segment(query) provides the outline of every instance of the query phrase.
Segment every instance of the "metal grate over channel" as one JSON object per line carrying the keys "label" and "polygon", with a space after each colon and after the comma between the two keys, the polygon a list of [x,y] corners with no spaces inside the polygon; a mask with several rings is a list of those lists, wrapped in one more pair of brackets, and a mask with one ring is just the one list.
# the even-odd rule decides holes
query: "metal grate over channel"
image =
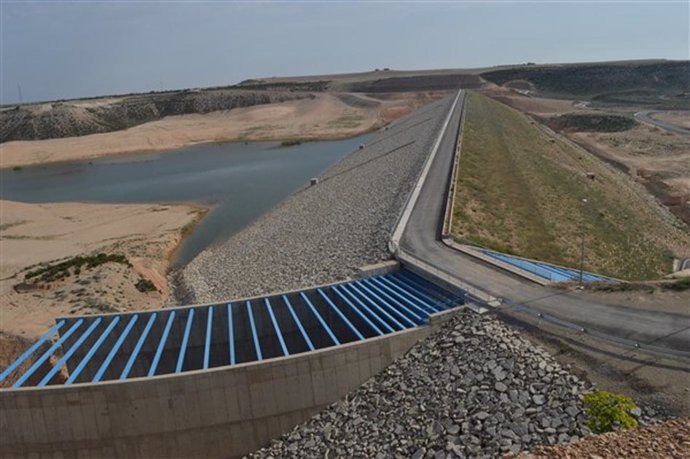
{"label": "metal grate over channel", "polygon": [[324,287],[228,303],[134,313],[66,318],[57,319],[54,327],[0,374],[0,382],[13,375],[17,378],[12,387],[41,386],[52,384],[96,383],[102,381],[154,376],[237,364],[296,354],[388,334],[427,323],[429,315],[463,304],[463,299],[408,271],[404,270],[392,273]]}
{"label": "metal grate over channel", "polygon": [[[572,268],[567,268],[533,260],[526,259],[488,250],[482,250],[483,254],[538,276],[546,280],[553,282],[571,282],[580,280],[580,271]],[[582,272],[582,280],[585,282],[610,282],[611,279],[598,275],[587,272]]]}

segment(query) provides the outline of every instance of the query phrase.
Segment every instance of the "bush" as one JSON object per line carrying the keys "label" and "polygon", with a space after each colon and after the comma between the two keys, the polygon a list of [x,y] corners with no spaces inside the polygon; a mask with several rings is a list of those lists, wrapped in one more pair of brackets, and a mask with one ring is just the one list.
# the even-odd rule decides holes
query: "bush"
{"label": "bush", "polygon": [[141,278],[135,285],[136,289],[141,292],[144,293],[146,292],[157,291],[157,289],[154,283],[150,280]]}
{"label": "bush", "polygon": [[630,413],[638,408],[631,398],[621,394],[615,394],[604,391],[597,391],[583,395],[583,400],[587,409],[587,426],[593,433],[603,433],[612,431],[619,428],[626,429],[638,426],[637,420]]}
{"label": "bush", "polygon": [[661,284],[661,287],[666,290],[680,291],[684,291],[690,289],[690,277],[684,277],[673,282]]}
{"label": "bush", "polygon": [[38,279],[44,282],[50,282],[63,279],[70,275],[69,268],[73,268],[76,274],[80,274],[81,270],[84,266],[88,269],[94,268],[103,264],[111,262],[123,264],[130,267],[131,265],[125,256],[120,254],[110,254],[98,253],[100,254],[87,256],[77,256],[53,265],[41,266],[36,269],[25,274],[25,280],[38,277]]}

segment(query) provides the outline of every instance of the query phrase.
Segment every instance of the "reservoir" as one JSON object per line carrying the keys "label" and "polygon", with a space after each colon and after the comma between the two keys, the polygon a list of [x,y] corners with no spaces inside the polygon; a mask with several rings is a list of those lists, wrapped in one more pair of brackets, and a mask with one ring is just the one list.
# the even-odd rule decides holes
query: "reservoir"
{"label": "reservoir", "polygon": [[283,148],[275,143],[251,143],[203,144],[169,152],[120,156],[80,162],[61,163],[26,167],[18,171],[8,170],[0,171],[0,194],[2,199],[33,203],[62,202],[135,203],[170,203],[191,202],[209,206],[211,210],[180,247],[173,263],[174,268],[183,266],[209,245],[225,240],[271,208],[308,183],[309,179],[316,176],[367,141],[372,136],[365,135],[345,140],[312,142]]}

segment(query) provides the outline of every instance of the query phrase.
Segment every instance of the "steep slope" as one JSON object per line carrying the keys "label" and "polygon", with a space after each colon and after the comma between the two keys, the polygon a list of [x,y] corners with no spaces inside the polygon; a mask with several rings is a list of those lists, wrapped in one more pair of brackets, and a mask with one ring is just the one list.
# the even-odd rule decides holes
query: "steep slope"
{"label": "steep slope", "polygon": [[679,257],[690,255],[690,237],[687,228],[654,202],[643,189],[624,175],[587,152],[546,133],[525,115],[500,103],[473,92],[468,101],[463,147],[459,165],[454,226],[453,231],[459,239],[515,254],[573,267],[579,267],[582,232],[585,234],[586,258],[585,268],[611,276],[628,279],[645,279],[656,278],[671,271],[673,254]]}

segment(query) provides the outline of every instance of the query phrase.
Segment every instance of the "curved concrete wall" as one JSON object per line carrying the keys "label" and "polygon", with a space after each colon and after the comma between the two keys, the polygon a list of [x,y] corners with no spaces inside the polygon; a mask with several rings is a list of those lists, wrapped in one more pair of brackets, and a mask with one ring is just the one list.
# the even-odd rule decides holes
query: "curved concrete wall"
{"label": "curved concrete wall", "polygon": [[287,357],[173,375],[89,384],[8,390],[0,390],[0,456],[5,457],[156,457],[236,457],[255,450],[304,421],[327,405],[336,401],[380,371],[420,340],[426,337],[452,310],[432,317],[430,325],[339,346]]}

